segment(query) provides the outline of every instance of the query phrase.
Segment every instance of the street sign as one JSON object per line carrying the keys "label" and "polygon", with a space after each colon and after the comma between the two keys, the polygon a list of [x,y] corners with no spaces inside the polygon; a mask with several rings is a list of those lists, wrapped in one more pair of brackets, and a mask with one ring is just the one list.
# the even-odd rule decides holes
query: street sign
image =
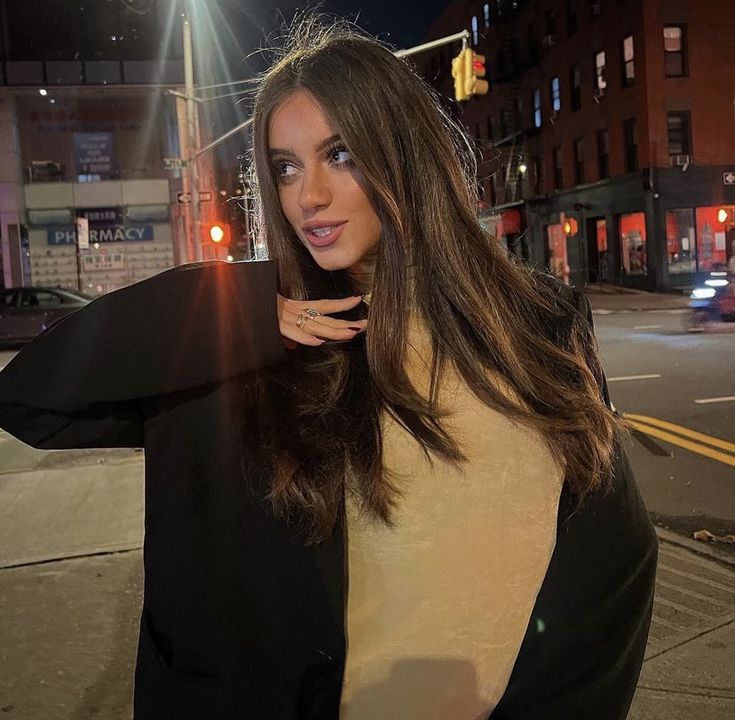
{"label": "street sign", "polygon": [[89,220],[85,217],[77,217],[76,220],[77,242],[80,250],[89,248]]}
{"label": "street sign", "polygon": [[169,170],[176,170],[184,168],[187,164],[185,159],[174,157],[169,158],[163,158],[164,169]]}
{"label": "street sign", "polygon": [[723,185],[735,185],[735,172],[731,171],[723,172]]}
{"label": "street sign", "polygon": [[[213,195],[212,191],[199,191],[199,202],[207,202],[212,200]],[[191,192],[182,192],[177,195],[179,203],[187,204],[191,202]]]}

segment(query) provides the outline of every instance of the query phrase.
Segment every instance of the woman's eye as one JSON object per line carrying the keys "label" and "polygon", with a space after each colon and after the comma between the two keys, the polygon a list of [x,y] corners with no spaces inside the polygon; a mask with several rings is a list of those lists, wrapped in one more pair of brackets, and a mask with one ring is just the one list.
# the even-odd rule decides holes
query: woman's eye
{"label": "woman's eye", "polygon": [[291,163],[287,161],[281,161],[276,163],[275,167],[276,173],[279,178],[285,178],[293,175],[296,171],[295,167]]}
{"label": "woman's eye", "polygon": [[339,165],[351,163],[351,157],[349,152],[346,148],[342,147],[334,147],[330,152],[330,160],[334,163]]}

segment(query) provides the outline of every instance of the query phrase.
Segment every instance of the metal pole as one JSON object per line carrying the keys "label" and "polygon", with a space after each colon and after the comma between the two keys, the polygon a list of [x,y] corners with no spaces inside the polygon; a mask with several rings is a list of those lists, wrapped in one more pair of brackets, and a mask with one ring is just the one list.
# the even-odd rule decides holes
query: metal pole
{"label": "metal pole", "polygon": [[397,57],[404,57],[416,54],[460,40],[467,40],[470,36],[469,31],[465,30],[453,35],[443,37],[433,41],[412,47],[412,48],[397,51],[393,54]]}
{"label": "metal pole", "polygon": [[200,232],[200,213],[197,158],[199,154],[197,148],[196,106],[194,96],[194,83],[193,60],[191,25],[191,13],[184,16],[183,29],[184,69],[185,74],[187,145],[187,172],[189,180],[189,191],[190,195],[189,210],[189,226],[190,242],[193,249],[195,261],[202,261],[202,252]]}
{"label": "metal pole", "polygon": [[[397,51],[393,54],[398,57],[403,57],[416,54],[461,40],[467,40],[470,36],[469,31],[465,30],[464,31],[404,50]],[[228,131],[214,140],[204,147],[196,151],[197,157],[215,147],[228,138],[248,127],[253,122],[251,117]],[[193,94],[193,90],[186,89],[187,103]],[[252,79],[235,83],[224,83],[219,86],[238,84],[244,82],[252,82]],[[202,102],[213,98],[194,98],[195,101]]]}

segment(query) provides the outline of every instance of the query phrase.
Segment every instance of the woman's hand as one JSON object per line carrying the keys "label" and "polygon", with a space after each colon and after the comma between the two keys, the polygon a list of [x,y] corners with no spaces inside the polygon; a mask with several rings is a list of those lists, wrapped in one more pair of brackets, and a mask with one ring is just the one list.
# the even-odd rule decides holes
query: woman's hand
{"label": "woman's hand", "polygon": [[287,348],[292,349],[298,344],[313,346],[319,346],[328,340],[347,341],[352,339],[365,329],[368,320],[341,320],[330,317],[328,315],[349,310],[357,306],[362,301],[360,296],[336,300],[291,300],[278,294],[277,298],[279,325],[284,344]]}

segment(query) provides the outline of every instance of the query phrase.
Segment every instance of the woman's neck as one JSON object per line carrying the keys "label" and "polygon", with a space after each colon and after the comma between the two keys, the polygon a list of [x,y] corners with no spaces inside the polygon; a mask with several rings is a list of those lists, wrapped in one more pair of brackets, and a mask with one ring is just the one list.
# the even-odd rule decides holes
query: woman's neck
{"label": "woman's neck", "polygon": [[347,270],[357,292],[362,294],[368,296],[372,293],[374,276],[377,260],[378,251],[377,247]]}

